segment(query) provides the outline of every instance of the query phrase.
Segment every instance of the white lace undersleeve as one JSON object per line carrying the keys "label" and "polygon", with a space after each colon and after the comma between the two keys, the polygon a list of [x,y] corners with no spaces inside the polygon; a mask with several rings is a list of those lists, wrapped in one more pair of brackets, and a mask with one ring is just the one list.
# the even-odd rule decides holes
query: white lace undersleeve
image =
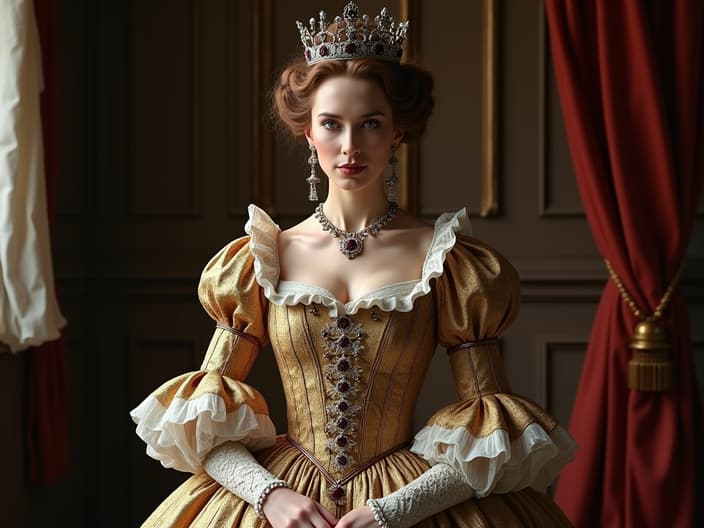
{"label": "white lace undersleeve", "polygon": [[377,522],[381,528],[405,528],[413,526],[430,516],[447,509],[474,496],[474,491],[465,480],[461,473],[447,465],[441,463],[433,466],[414,481],[385,497],[378,499],[369,499],[366,504],[374,513]]}
{"label": "white lace undersleeve", "polygon": [[278,487],[288,487],[286,482],[278,479],[262,466],[258,462],[244,445],[238,442],[228,442],[217,447],[210,452],[205,460],[204,469],[215,481],[254,507],[258,516],[263,517],[262,506],[267,495],[274,489]]}

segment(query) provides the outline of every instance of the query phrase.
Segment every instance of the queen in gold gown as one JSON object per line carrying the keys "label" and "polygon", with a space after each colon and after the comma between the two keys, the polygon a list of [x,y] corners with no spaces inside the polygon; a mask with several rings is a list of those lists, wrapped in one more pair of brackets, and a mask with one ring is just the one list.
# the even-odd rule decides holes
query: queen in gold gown
{"label": "queen in gold gown", "polygon": [[[499,338],[518,313],[520,294],[518,274],[508,261],[485,243],[469,235],[465,210],[443,214],[435,221],[419,277],[383,285],[345,303],[319,284],[282,278],[282,230],[262,209],[250,204],[246,235],[227,244],[206,266],[199,285],[199,299],[217,325],[200,370],[186,373],[164,383],[131,412],[139,436],[146,442],[148,454],[170,468],[194,474],[170,494],[143,524],[148,527],[269,527],[261,505],[283,485],[330,513],[326,519],[294,526],[372,526],[452,528],[570,526],[566,518],[545,491],[574,452],[575,442],[556,420],[535,403],[511,391],[499,349]],[[369,81],[368,67],[385,74],[385,67],[362,61],[349,66],[368,72],[358,80],[339,67],[325,105],[332,105],[334,118],[304,132],[312,144],[317,143],[321,165],[331,180],[327,204],[333,210],[345,201],[362,208],[374,200],[386,208],[380,174],[366,174],[385,162],[386,148],[393,147],[388,114],[403,120],[381,90],[384,83]],[[447,349],[459,400],[437,411],[419,431],[412,431],[412,417],[425,376],[438,345]],[[287,433],[277,436],[263,396],[245,381],[259,352],[271,344],[286,396]],[[230,449],[244,451],[251,462],[226,466],[215,479],[208,462]],[[347,40],[334,51],[322,51],[323,44],[305,48],[309,63],[328,55],[352,53]],[[351,2],[345,9],[345,23],[366,31],[366,25]],[[257,474],[271,483],[249,500],[241,498]],[[349,134],[357,135],[352,153],[342,134],[348,127],[347,111],[354,113]],[[330,164],[342,151],[346,158],[358,160],[342,171]],[[424,121],[414,131],[412,122],[405,122],[405,139],[422,134]],[[401,47],[368,48],[398,59]],[[362,89],[374,102],[338,94]],[[315,237],[324,237],[314,220],[309,220]],[[363,511],[351,522],[329,520],[352,516]],[[369,108],[382,115],[368,120]],[[375,28],[384,28],[384,11]],[[385,518],[384,503],[392,509]]]}
{"label": "queen in gold gown", "polygon": [[[132,412],[139,421],[138,432],[149,445],[148,452],[165,466],[194,473],[158,507],[144,526],[268,526],[247,503],[232,494],[202,471],[202,461],[212,447],[231,439],[246,443],[264,467],[338,515],[408,484],[437,462],[443,462],[462,470],[480,498],[468,500],[423,521],[422,527],[565,526],[567,521],[544,491],[572,455],[574,443],[557,421],[532,401],[511,392],[496,340],[516,316],[519,306],[519,280],[515,269],[501,256],[483,242],[461,233],[466,221],[465,211],[439,216],[420,280],[386,286],[344,305],[325,290],[309,285],[277,280],[277,226],[262,210],[251,204],[247,235],[228,244],[205,268],[199,287],[200,301],[218,324],[201,368],[166,382]],[[414,436],[411,427],[413,411],[431,359],[438,343],[447,349],[460,401],[441,409]],[[276,437],[262,394],[244,382],[261,347],[271,343],[281,375],[287,403],[288,433]],[[330,450],[331,440],[344,430],[353,430],[347,445]],[[346,363],[340,361],[335,349],[344,345],[356,351]],[[345,492],[342,501],[333,495],[338,486]]]}

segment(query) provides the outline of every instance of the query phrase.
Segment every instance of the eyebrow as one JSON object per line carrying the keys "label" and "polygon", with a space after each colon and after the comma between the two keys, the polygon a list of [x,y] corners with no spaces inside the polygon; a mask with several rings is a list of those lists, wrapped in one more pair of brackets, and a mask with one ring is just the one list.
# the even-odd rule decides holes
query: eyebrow
{"label": "eyebrow", "polygon": [[[365,118],[367,118],[376,116],[380,116],[384,117],[385,115],[383,112],[379,111],[375,111],[363,115],[360,117]],[[318,114],[318,117],[323,117],[338,118],[338,120],[341,116],[331,113],[323,112]]]}

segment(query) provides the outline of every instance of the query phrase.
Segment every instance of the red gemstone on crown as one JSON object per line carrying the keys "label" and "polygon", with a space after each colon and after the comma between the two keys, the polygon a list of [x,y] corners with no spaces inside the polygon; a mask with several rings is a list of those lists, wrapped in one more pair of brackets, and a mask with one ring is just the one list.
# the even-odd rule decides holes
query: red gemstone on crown
{"label": "red gemstone on crown", "polygon": [[340,317],[337,321],[337,326],[342,329],[347,329],[350,325],[351,323],[349,319],[345,317]]}
{"label": "red gemstone on crown", "polygon": [[328,56],[329,54],[329,49],[325,46],[321,46],[319,50],[319,55],[322,57]]}
{"label": "red gemstone on crown", "polygon": [[338,382],[337,389],[341,392],[348,392],[350,388],[350,384],[344,381],[339,383]]}
{"label": "red gemstone on crown", "polygon": [[310,62],[311,58],[311,51],[308,49],[306,49],[305,54],[306,57]]}
{"label": "red gemstone on crown", "polygon": [[343,372],[349,370],[350,366],[349,361],[345,359],[341,359],[337,364],[337,370]]}
{"label": "red gemstone on crown", "polygon": [[346,54],[354,54],[357,50],[357,48],[356,44],[352,43],[347,43],[349,44],[346,44],[344,49]]}

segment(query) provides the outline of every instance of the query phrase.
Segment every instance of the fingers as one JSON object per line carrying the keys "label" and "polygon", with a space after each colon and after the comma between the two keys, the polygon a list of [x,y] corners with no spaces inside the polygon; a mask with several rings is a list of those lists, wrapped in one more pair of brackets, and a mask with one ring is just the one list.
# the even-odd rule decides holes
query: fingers
{"label": "fingers", "polygon": [[331,527],[337,524],[338,520],[335,516],[319,503],[316,504],[318,510],[325,520]]}
{"label": "fingers", "polygon": [[323,506],[316,502],[311,500],[301,511],[298,519],[301,526],[307,527],[310,525],[315,528],[332,528],[337,523],[337,519],[328,511]]}
{"label": "fingers", "polygon": [[263,507],[264,513],[273,528],[332,528],[338,523],[337,518],[319,503],[305,496],[287,488],[282,487],[272,491],[264,502]]}
{"label": "fingers", "polygon": [[375,519],[371,510],[367,506],[363,507],[357,508],[349,512],[342,517],[335,526],[335,528],[378,528],[378,523]]}

